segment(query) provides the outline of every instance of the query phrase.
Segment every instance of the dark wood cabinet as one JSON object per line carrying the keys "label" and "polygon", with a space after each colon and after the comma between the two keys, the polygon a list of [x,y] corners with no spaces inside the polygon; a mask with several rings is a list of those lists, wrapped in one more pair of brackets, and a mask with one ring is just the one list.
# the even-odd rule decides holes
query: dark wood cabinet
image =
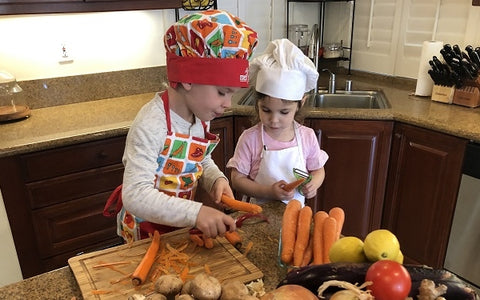
{"label": "dark wood cabinet", "polygon": [[116,233],[116,218],[107,218],[102,215],[106,200],[113,190],[122,183],[123,171],[122,157],[125,143],[125,136],[101,140],[9,157],[0,159],[0,184],[23,276],[26,278],[67,265],[67,259],[79,253],[96,250],[116,245],[122,242]]}
{"label": "dark wood cabinet", "polygon": [[396,122],[393,139],[384,214],[382,227],[389,229],[398,237],[406,263],[424,264],[434,268],[442,268],[443,264],[461,176],[461,169],[467,140],[441,133]]}
{"label": "dark wood cabinet", "polygon": [[51,13],[91,12],[112,11],[139,10],[158,9],[165,9],[182,8],[182,0],[0,0],[0,15]]}
{"label": "dark wood cabinet", "polygon": [[234,147],[232,142],[234,139],[234,130],[233,117],[221,117],[223,118],[218,118],[211,121],[210,132],[216,134],[221,138],[219,143],[212,153],[212,158],[220,169],[229,179],[230,172],[225,168],[228,161],[233,155]]}
{"label": "dark wood cabinet", "polygon": [[325,166],[326,178],[318,192],[317,197],[316,209],[327,211],[333,207],[338,206],[345,210],[346,218],[342,233],[346,235],[352,235],[363,239],[371,230],[378,229],[381,224],[382,213],[392,132],[393,122],[387,121],[341,120],[333,120],[311,119],[311,126],[319,133],[321,148],[328,153],[329,159]]}

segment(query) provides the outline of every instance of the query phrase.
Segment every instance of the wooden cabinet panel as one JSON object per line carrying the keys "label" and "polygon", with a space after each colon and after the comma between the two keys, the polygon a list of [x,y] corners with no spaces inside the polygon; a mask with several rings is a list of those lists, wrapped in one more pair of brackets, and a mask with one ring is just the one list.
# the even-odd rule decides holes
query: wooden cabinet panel
{"label": "wooden cabinet panel", "polygon": [[[20,158],[25,180],[27,182],[35,181],[83,171],[110,165],[121,162],[124,150],[126,136],[110,138],[108,143],[100,141],[83,144],[78,145],[74,147],[65,147],[23,155]],[[54,167],[44,167],[46,166],[56,166]]]}
{"label": "wooden cabinet panel", "polygon": [[[35,235],[41,258],[44,259],[64,253],[79,252],[83,251],[93,244],[99,243],[112,238],[116,236],[116,218],[107,218],[102,215],[106,199],[109,197],[110,193],[106,192],[64,203],[39,209],[32,212],[32,216],[35,226]],[[68,261],[64,261],[64,266]]]}
{"label": "wooden cabinet panel", "polygon": [[0,170],[9,170],[9,172],[0,172],[0,184],[11,229],[23,276],[27,278],[66,265],[68,258],[80,252],[116,245],[120,242],[116,232],[116,218],[107,218],[102,215],[104,205],[108,197],[115,188],[123,182],[123,166],[121,162],[124,147],[125,135],[100,141],[83,143],[70,146],[0,159]]}
{"label": "wooden cabinet panel", "polygon": [[218,135],[220,139],[219,143],[212,153],[212,157],[215,162],[222,172],[226,174],[229,179],[230,176],[225,167],[228,161],[233,155],[233,151],[234,149],[231,141],[233,141],[233,117],[225,117],[212,120],[210,129],[211,133]]}
{"label": "wooden cabinet panel", "polygon": [[461,168],[467,140],[409,125],[398,123],[395,127],[386,198],[386,203],[382,225],[392,231],[398,237],[406,263],[424,264],[436,268],[443,267],[446,250],[461,174]]}
{"label": "wooden cabinet panel", "polygon": [[115,165],[86,171],[74,174],[26,184],[26,188],[31,208],[36,209],[76,199],[114,190],[123,180],[123,164],[117,164]]}
{"label": "wooden cabinet panel", "polygon": [[345,209],[346,218],[342,233],[346,235],[353,235],[363,239],[370,231],[380,227],[386,181],[391,135],[393,123],[389,121],[328,120],[312,119],[311,124],[314,129],[319,131],[321,148],[328,153],[329,159],[325,166],[326,178],[318,192],[317,199],[317,205],[318,209],[327,211],[336,205]]}

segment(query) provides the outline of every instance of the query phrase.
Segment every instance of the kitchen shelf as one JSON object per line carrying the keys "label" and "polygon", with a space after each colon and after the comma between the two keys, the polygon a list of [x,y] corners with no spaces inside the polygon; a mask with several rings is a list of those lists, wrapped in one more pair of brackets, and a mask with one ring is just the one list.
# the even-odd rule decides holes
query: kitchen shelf
{"label": "kitchen shelf", "polygon": [[354,27],[355,7],[355,0],[287,0],[287,4],[286,13],[287,17],[286,21],[287,31],[287,38],[289,37],[290,17],[290,3],[300,2],[309,3],[319,3],[319,29],[320,47],[324,46],[325,17],[326,15],[326,2],[350,2],[353,4],[352,11],[350,33],[350,40],[349,45],[343,47],[343,51],[348,51],[348,55],[346,57],[345,55],[339,58],[318,58],[319,61],[328,61],[339,60],[348,61],[348,74],[351,75],[351,67],[353,47],[353,31]]}

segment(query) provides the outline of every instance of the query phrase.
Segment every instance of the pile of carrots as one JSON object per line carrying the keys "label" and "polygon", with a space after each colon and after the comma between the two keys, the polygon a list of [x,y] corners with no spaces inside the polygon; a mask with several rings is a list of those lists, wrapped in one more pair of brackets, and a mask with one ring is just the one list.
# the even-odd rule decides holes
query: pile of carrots
{"label": "pile of carrots", "polygon": [[281,261],[286,265],[302,267],[311,264],[320,264],[329,263],[329,251],[334,242],[339,239],[345,219],[345,214],[343,209],[339,207],[334,207],[327,212],[325,211],[319,211],[314,214],[310,206],[306,206],[302,207],[300,201],[294,199],[288,203],[283,214],[281,238]]}

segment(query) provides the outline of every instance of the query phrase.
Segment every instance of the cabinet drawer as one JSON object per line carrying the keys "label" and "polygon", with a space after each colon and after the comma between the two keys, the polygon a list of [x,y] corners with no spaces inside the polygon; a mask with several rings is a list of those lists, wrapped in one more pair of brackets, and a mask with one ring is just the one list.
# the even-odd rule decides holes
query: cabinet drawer
{"label": "cabinet drawer", "polygon": [[[36,182],[32,183],[26,184],[27,195],[31,209],[37,209],[48,206],[86,197],[97,194],[112,191],[123,182],[123,164],[117,164],[115,165],[74,174]],[[109,197],[107,196],[105,200]]]}
{"label": "cabinet drawer", "polygon": [[121,163],[122,158],[125,146],[125,136],[98,141],[85,143],[23,155],[20,158],[21,166],[24,179],[26,182],[30,182],[83,171],[115,164]]}
{"label": "cabinet drawer", "polygon": [[43,259],[71,251],[81,251],[81,249],[106,240],[112,239],[116,237],[116,218],[111,218],[103,216],[103,208],[111,191],[106,192],[64,203],[36,210],[32,212],[36,242],[39,250],[40,256]]}

